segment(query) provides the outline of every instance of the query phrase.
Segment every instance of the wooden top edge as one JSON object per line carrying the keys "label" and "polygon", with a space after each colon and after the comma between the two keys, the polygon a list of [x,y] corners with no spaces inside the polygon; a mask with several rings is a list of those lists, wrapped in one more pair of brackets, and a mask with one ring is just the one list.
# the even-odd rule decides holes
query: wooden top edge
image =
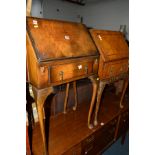
{"label": "wooden top edge", "polygon": [[56,19],[42,18],[36,17],[28,16],[27,15],[26,20],[31,19],[35,19],[33,20],[37,19],[35,20],[41,20],[50,21],[64,23],[70,23],[75,24],[84,25],[86,28],[86,25],[82,23],[75,22],[71,21],[68,21]]}
{"label": "wooden top edge", "polygon": [[122,32],[118,31],[110,30],[96,29],[89,29],[90,33],[97,33],[102,32],[104,34],[119,34],[123,35]]}

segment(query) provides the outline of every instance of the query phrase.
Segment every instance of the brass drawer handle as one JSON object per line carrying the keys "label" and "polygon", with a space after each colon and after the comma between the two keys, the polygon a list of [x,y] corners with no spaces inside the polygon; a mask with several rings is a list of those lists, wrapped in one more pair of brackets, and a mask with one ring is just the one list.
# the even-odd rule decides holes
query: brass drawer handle
{"label": "brass drawer handle", "polygon": [[59,72],[60,78],[60,80],[63,81],[64,72],[62,71]]}
{"label": "brass drawer handle", "polygon": [[80,70],[84,67],[81,65],[76,66],[78,67],[78,70]]}

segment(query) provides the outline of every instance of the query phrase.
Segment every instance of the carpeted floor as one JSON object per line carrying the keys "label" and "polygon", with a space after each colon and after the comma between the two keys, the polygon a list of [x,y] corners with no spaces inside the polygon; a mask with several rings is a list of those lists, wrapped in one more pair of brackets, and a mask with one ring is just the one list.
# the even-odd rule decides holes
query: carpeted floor
{"label": "carpeted floor", "polygon": [[121,138],[120,138],[103,153],[101,154],[104,155],[129,155],[129,133],[127,133],[126,138],[124,144],[125,145],[121,145]]}

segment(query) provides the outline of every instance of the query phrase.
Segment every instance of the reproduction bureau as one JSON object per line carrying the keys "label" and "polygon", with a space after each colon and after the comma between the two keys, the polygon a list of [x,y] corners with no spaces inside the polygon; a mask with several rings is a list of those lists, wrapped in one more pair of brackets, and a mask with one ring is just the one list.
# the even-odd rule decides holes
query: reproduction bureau
{"label": "reproduction bureau", "polygon": [[98,124],[97,117],[101,99],[102,93],[107,83],[108,84],[114,82],[121,79],[124,79],[124,84],[122,93],[120,101],[120,108],[123,108],[123,104],[122,103],[126,88],[127,88],[128,84],[128,79],[129,53],[128,46],[122,33],[121,32],[111,31],[101,30],[91,29],[90,32],[95,43],[98,49],[100,54],[99,65],[98,75],[100,80],[99,85],[99,87],[97,95],[97,101],[96,105],[95,114],[94,125],[96,125]]}
{"label": "reproduction bureau", "polygon": [[[44,155],[48,155],[45,135],[44,122],[43,120],[44,116],[44,104],[46,99],[51,93],[55,94],[55,86],[61,85],[67,83],[67,87],[69,88],[69,82],[70,82],[88,77],[91,81],[93,86],[93,94],[91,100],[88,116],[88,127],[91,128],[90,120],[96,95],[98,83],[97,79],[98,65],[98,60],[99,54],[87,29],[83,24],[77,23],[54,20],[40,19],[39,18],[27,17],[26,22],[27,33],[26,36],[27,58],[27,65],[28,71],[29,81],[32,86],[33,91],[35,100],[37,107],[39,118],[40,127],[43,141]],[[66,101],[65,103],[64,110],[66,107]],[[76,84],[74,83],[75,90]]]}

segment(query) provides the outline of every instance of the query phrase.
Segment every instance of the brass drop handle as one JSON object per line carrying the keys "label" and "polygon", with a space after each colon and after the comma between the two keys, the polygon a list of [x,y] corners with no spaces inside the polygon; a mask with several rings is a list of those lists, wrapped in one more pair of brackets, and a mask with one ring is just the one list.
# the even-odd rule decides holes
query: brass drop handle
{"label": "brass drop handle", "polygon": [[62,71],[59,72],[60,78],[60,80],[63,81],[64,72]]}

